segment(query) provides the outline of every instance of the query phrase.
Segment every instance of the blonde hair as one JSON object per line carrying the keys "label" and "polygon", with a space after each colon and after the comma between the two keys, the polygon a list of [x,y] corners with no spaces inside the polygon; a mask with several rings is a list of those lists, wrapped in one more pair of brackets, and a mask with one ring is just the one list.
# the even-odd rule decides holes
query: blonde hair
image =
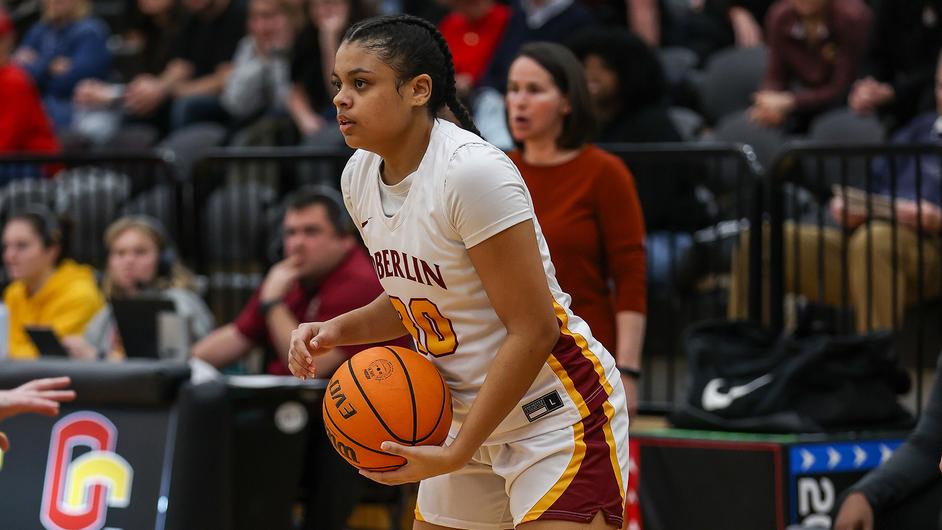
{"label": "blonde hair", "polygon": [[[166,258],[166,253],[172,251],[171,243],[157,222],[143,216],[126,216],[116,220],[105,230],[104,241],[110,255],[111,248],[116,240],[127,231],[135,230],[145,235],[154,243],[158,251],[158,268],[156,272],[157,276],[153,284],[157,289],[162,290],[177,288],[195,290],[195,279],[193,273],[174,259],[169,265],[169,271],[164,271],[165,275],[161,276],[160,261]],[[102,289],[106,297],[127,295],[125,291],[113,282],[107,266],[105,272],[102,284]]]}

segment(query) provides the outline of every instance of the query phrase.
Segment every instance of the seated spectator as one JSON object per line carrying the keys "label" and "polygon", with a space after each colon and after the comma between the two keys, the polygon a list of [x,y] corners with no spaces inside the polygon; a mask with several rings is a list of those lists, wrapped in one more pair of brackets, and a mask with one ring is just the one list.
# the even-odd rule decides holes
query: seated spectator
{"label": "seated spectator", "polygon": [[599,126],[595,139],[598,143],[637,142],[676,142],[682,140],[668,113],[667,88],[663,69],[655,52],[638,37],[625,30],[594,28],[580,32],[568,45],[583,63],[594,115]]}
{"label": "seated spectator", "polygon": [[296,16],[293,11],[293,4],[288,0],[249,0],[248,33],[239,43],[233,62],[233,70],[225,84],[221,103],[230,116],[243,122],[257,116],[285,110],[290,88],[290,76],[288,55],[293,41]]}
{"label": "seated spectator", "polygon": [[[300,190],[289,198],[282,225],[285,259],[271,267],[262,284],[234,322],[219,328],[194,346],[192,355],[218,367],[226,366],[244,356],[256,345],[265,348],[268,374],[291,375],[286,365],[291,333],[301,322],[326,320],[367,304],[383,292],[369,257],[353,236],[353,228],[339,192],[330,188],[313,187]],[[310,500],[304,529],[340,530],[363,491],[363,478],[331,449],[322,428],[315,428],[306,469]],[[340,364],[355,353],[370,346],[338,348],[314,359],[319,374],[332,374]]]}
{"label": "seated spectator", "polygon": [[877,113],[882,117],[890,119],[891,129],[905,124],[918,114],[932,109],[933,101],[934,70],[937,50],[942,49],[942,0],[923,0],[907,2],[893,2],[884,0],[875,4],[874,23],[865,69],[867,76],[855,82],[847,102],[855,112],[865,115]]}
{"label": "seated spectator", "polygon": [[522,175],[532,196],[534,209],[553,258],[560,287],[572,297],[571,308],[589,324],[595,337],[613,354],[623,374],[630,411],[635,412],[637,404],[636,380],[640,372],[640,353],[644,335],[646,303],[644,223],[633,177],[620,159],[588,143],[593,129],[593,117],[581,64],[569,50],[558,44],[537,42],[525,44],[508,72],[507,106],[511,132],[519,149],[509,154]]}
{"label": "seated spectator", "polygon": [[510,7],[494,0],[454,0],[450,2],[452,10],[439,24],[439,29],[446,41],[452,54],[454,64],[456,87],[459,97],[466,98],[478,84],[491,61],[496,48],[502,37],[511,12]]}
{"label": "seated spectator", "polygon": [[343,139],[333,121],[335,111],[332,100],[334,92],[331,80],[335,55],[344,34],[351,25],[373,14],[364,0],[308,0],[307,7],[308,22],[294,42],[291,66],[291,86],[288,103],[288,110],[303,142],[308,145],[321,145],[325,143],[343,145]]}
{"label": "seated spectator", "polygon": [[39,353],[24,330],[26,326],[50,326],[58,337],[82,333],[90,320],[105,304],[96,284],[93,270],[87,266],[78,264],[68,258],[68,229],[48,209],[40,205],[33,205],[11,216],[3,228],[3,260],[7,273],[13,281],[3,292],[3,300],[9,312],[9,357],[16,359],[35,359]]}
{"label": "seated spectator", "polygon": [[[59,403],[75,400],[75,392],[66,388],[72,383],[68,377],[35,379],[10,390],[0,390],[0,421],[24,413],[32,413],[55,417],[59,412]],[[0,431],[0,453],[8,451],[10,447],[9,440],[4,433]]]}
{"label": "seated spectator", "polygon": [[[919,161],[913,158],[896,160],[895,172],[885,160],[875,161],[870,192],[888,199],[895,189],[896,231],[886,219],[868,219],[865,212],[845,206],[842,195],[834,196],[829,207],[832,217],[849,235],[847,251],[849,298],[855,313],[858,332],[874,329],[890,329],[901,323],[905,308],[921,297],[925,299],[938,295],[942,289],[938,272],[942,262],[942,194],[942,169],[938,156],[926,156]],[[809,300],[817,300],[819,287],[818,251],[819,227],[786,225],[784,231],[785,289],[792,292],[800,282],[801,294]],[[939,55],[936,77],[936,110],[916,118],[892,137],[891,143],[899,145],[942,143],[942,55]],[[842,235],[839,229],[824,227],[822,236],[824,257],[823,286],[824,304],[835,306],[841,305],[842,279],[840,268],[829,264],[841,263]],[[745,318],[747,289],[746,246],[747,237],[743,237],[733,268],[730,305],[730,315],[735,318]],[[800,278],[794,278],[794,258],[795,237],[801,259],[806,261],[800,267]],[[920,253],[922,257],[922,293],[916,291],[919,285]],[[896,175],[895,188],[891,180]],[[922,234],[917,231],[921,224]]]}
{"label": "seated spectator", "polygon": [[763,33],[760,21],[764,19],[772,0],[691,0],[675,2],[673,6],[666,6],[664,0],[626,0],[628,27],[646,43],[653,48],[678,46],[690,49],[697,53],[702,63],[714,52],[729,46],[748,47],[760,46],[763,42]]}
{"label": "seated spectator", "polygon": [[596,21],[591,11],[580,3],[573,0],[520,0],[514,6],[504,32],[481,84],[494,88],[502,92],[507,89],[507,73],[521,46],[528,42],[539,41],[562,43],[576,31],[587,26],[594,25]]}
{"label": "seated spectator", "polygon": [[[12,22],[4,10],[0,6],[0,153],[55,153],[60,149],[35,86],[30,78],[17,64],[10,61],[10,57],[14,43],[14,35]],[[0,180],[5,173],[0,172]]]}
{"label": "seated spectator", "polygon": [[115,143],[132,148],[145,148],[151,146],[168,132],[170,107],[169,100],[153,108],[146,106],[130,106],[129,101],[129,84],[139,88],[139,82],[161,74],[166,69],[179,37],[179,27],[182,23],[183,13],[176,0],[138,0],[136,12],[126,33],[120,37],[123,68],[119,69],[120,80],[124,82],[115,83],[92,79],[82,81],[76,88],[75,103],[82,111],[83,119],[75,124],[78,133],[93,141],[96,145],[114,147]]}
{"label": "seated spectator", "polygon": [[[146,216],[129,216],[118,219],[109,226],[104,237],[109,254],[103,284],[104,295],[110,300],[117,298],[132,298],[143,294],[163,296],[173,301],[178,315],[185,321],[190,340],[198,340],[210,333],[213,327],[213,316],[201,297],[194,290],[192,274],[178,261],[169,237],[159,220]],[[83,334],[66,337],[62,341],[72,357],[86,360],[107,358],[120,359],[125,356],[112,307],[108,304],[94,316]]]}
{"label": "seated spectator", "polygon": [[29,74],[38,88],[56,131],[64,131],[71,127],[73,115],[73,93],[78,83],[86,78],[106,79],[110,73],[111,58],[107,45],[109,30],[103,21],[90,15],[91,6],[89,0],[46,0],[42,3],[43,9],[42,20],[30,29],[14,54],[14,58]]}
{"label": "seated spectator", "polygon": [[769,10],[765,25],[769,55],[768,67],[760,91],[754,95],[755,102],[749,110],[750,117],[758,124],[769,127],[782,127],[792,132],[805,132],[813,117],[825,110],[842,104],[851,85],[856,78],[865,53],[871,17],[869,8],[860,0],[778,0]]}
{"label": "seated spectator", "polygon": [[182,0],[188,16],[181,29],[169,62],[158,75],[142,74],[128,85],[123,102],[131,114],[139,116],[149,116],[167,101],[172,100],[170,119],[170,131],[176,130],[188,124],[204,121],[226,122],[229,118],[219,103],[219,98],[231,69],[230,62],[245,31],[245,13],[238,2],[227,0]]}

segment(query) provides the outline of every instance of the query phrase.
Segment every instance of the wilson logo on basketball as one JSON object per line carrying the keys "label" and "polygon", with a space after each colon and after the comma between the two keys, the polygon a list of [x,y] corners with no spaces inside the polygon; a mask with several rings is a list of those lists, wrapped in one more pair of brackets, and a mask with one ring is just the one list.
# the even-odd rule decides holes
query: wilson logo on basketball
{"label": "wilson logo on basketball", "polygon": [[346,403],[347,399],[342,390],[340,382],[336,380],[332,380],[329,386],[329,392],[336,408],[344,419],[348,419],[357,413],[357,412],[351,403]]}
{"label": "wilson logo on basketball", "polygon": [[[117,430],[111,421],[99,414],[85,411],[73,413],[62,418],[53,427],[50,442],[40,516],[43,526],[48,530],[99,530],[105,525],[108,507],[126,508],[130,502],[133,470],[126,460],[114,452],[117,439]],[[77,451],[86,447],[89,451]]]}
{"label": "wilson logo on basketball", "polygon": [[338,440],[337,436],[330,428],[325,425],[326,430],[329,440],[341,456],[353,462],[359,462],[355,449]]}
{"label": "wilson logo on basketball", "polygon": [[394,370],[393,364],[389,361],[385,359],[382,359],[371,362],[363,372],[365,379],[381,381],[386,379],[392,375]]}

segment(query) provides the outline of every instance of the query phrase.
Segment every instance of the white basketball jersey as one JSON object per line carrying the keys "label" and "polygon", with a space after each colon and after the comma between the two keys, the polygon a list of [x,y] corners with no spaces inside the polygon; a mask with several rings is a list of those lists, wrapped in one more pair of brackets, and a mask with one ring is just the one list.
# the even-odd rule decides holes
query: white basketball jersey
{"label": "white basketball jersey", "polygon": [[487,444],[504,443],[572,425],[600,406],[615,391],[621,392],[621,382],[611,354],[593,337],[584,321],[569,311],[570,297],[559,289],[547,246],[533,212],[531,199],[519,171],[504,153],[472,133],[443,120],[436,120],[426,152],[417,170],[407,178],[412,182],[402,207],[391,217],[384,215],[380,193],[380,155],[359,149],[346,164],[341,183],[345,203],[367,246],[380,282],[413,338],[418,351],[433,361],[449,385],[454,399],[453,435],[457,432],[486,377],[493,358],[508,334],[493,308],[468,254],[467,249],[518,223],[532,219],[560,329],[557,344],[525,396],[488,438]]}

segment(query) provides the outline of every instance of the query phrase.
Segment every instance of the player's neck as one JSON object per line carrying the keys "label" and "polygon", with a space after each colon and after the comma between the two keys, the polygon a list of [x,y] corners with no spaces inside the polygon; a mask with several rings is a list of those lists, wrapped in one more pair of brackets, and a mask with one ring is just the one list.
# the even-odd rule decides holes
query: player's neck
{"label": "player's neck", "polygon": [[395,144],[380,154],[383,159],[381,174],[383,182],[388,185],[394,185],[399,183],[418,168],[424,156],[429,144],[431,131],[434,121],[430,120],[416,120],[413,126],[407,129],[403,135],[396,138]]}

